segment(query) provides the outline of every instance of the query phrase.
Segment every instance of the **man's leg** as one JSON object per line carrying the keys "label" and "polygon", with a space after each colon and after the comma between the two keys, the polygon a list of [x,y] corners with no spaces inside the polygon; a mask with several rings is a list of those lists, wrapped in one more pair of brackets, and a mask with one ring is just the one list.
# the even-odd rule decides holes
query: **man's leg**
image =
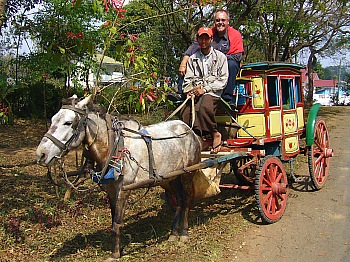
{"label": "man's leg", "polygon": [[228,62],[229,76],[227,84],[223,92],[222,97],[225,101],[230,102],[233,100],[233,92],[236,80],[236,77],[239,70],[240,64],[239,62],[232,59],[228,59]]}

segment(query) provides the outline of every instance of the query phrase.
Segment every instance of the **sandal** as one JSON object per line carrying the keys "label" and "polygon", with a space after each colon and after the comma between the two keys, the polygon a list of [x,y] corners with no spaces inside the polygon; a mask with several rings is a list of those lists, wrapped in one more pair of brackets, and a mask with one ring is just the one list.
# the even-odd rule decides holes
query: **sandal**
{"label": "sandal", "polygon": [[212,148],[212,151],[211,149],[210,154],[216,154],[220,151],[221,147],[223,144],[222,140],[219,144]]}

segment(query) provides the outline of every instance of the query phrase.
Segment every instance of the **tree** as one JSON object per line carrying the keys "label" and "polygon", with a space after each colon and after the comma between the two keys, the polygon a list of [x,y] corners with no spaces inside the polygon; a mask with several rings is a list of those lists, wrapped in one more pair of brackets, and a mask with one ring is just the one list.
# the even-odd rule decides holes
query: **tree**
{"label": "tree", "polygon": [[310,53],[308,61],[308,71],[309,83],[307,99],[307,104],[310,106],[313,100],[313,90],[314,90],[312,77],[317,55],[323,54],[326,51],[329,55],[332,50],[342,48],[349,37],[350,32],[347,25],[350,23],[349,9],[350,5],[347,1],[329,0],[320,4],[318,1],[315,1],[314,9],[312,11],[313,16],[309,18],[312,23],[306,34],[304,35],[305,39],[305,44],[303,45],[309,48]]}
{"label": "tree", "polygon": [[5,19],[5,15],[4,15],[6,3],[7,3],[7,0],[0,0],[0,30],[1,30],[3,22]]}
{"label": "tree", "polygon": [[5,23],[20,10],[23,9],[24,11],[28,11],[34,8],[36,4],[38,4],[42,2],[42,0],[20,1],[22,0],[0,0],[0,33],[2,28],[4,23]]}

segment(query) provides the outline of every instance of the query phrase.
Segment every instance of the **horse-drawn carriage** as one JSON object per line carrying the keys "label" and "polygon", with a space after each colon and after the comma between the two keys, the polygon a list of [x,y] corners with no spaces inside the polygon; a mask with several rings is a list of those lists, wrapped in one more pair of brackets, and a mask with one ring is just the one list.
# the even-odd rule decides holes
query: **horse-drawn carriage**
{"label": "horse-drawn carriage", "polygon": [[[70,150],[84,144],[88,155],[95,163],[94,172],[90,172],[92,179],[103,185],[108,194],[111,206],[113,230],[116,234],[114,256],[119,257],[120,242],[119,238],[126,200],[132,189],[160,185],[176,198],[178,206],[170,238],[187,239],[188,213],[193,197],[193,183],[195,171],[215,170],[211,178],[223,188],[255,187],[256,197],[262,219],[269,223],[277,222],[283,214],[287,203],[289,188],[288,178],[284,166],[286,162],[292,164],[298,154],[302,153],[308,156],[311,181],[316,189],[323,188],[328,175],[329,159],[334,153],[329,147],[329,138],[325,122],[317,116],[320,105],[316,104],[310,109],[306,124],[301,73],[302,66],[295,64],[265,62],[243,65],[235,89],[234,105],[223,103],[216,116],[224,142],[219,153],[201,152],[200,141],[189,127],[179,120],[168,121],[145,127],[132,120],[124,120],[114,117],[112,122],[110,116],[93,109],[91,96],[79,102],[74,99],[53,117],[51,126],[37,149],[38,162],[49,166],[62,157]],[[230,172],[234,173],[241,185],[227,184],[220,184],[220,177],[227,164],[230,164]],[[291,177],[295,178],[292,167]]]}
{"label": "horse-drawn carriage", "polygon": [[[316,191],[323,187],[328,177],[329,159],[333,154],[333,150],[329,148],[329,140],[327,128],[323,119],[317,116],[321,104],[312,105],[306,122],[301,71],[304,67],[298,64],[261,62],[243,65],[234,90],[234,98],[230,104],[223,102],[216,115],[219,130],[222,135],[223,145],[219,153],[214,155],[207,152],[202,152],[202,161],[205,168],[225,163],[230,163],[230,174],[234,174],[238,180],[238,184],[219,184],[219,188],[226,188],[255,189],[257,204],[263,220],[268,223],[273,223],[279,220],[283,215],[287,202],[289,190],[289,180],[300,181],[306,178],[297,177],[294,173],[294,161],[299,154],[307,155],[310,180]],[[290,172],[287,177],[284,164],[290,164]],[[209,176],[213,180],[220,181],[216,176]],[[221,165],[218,173],[220,174],[225,165]],[[212,158],[216,161],[207,161]]]}
{"label": "horse-drawn carriage", "polygon": [[[235,101],[234,108],[223,107],[217,118],[221,132],[225,141],[225,147],[222,147],[222,153],[243,151],[248,153],[244,156],[236,158],[230,161],[232,170],[240,182],[247,185],[254,186],[255,190],[257,203],[263,220],[269,223],[275,222],[281,218],[286,206],[289,188],[287,175],[284,167],[285,163],[290,163],[290,175],[292,179],[299,180],[294,174],[293,162],[299,153],[307,156],[310,176],[314,188],[318,190],[323,187],[328,176],[329,159],[333,154],[333,150],[329,148],[329,138],[327,128],[323,119],[317,116],[321,104],[316,104],[311,107],[306,122],[301,71],[304,67],[298,64],[261,62],[243,65],[235,89]],[[221,187],[234,187],[231,185],[221,185]]]}

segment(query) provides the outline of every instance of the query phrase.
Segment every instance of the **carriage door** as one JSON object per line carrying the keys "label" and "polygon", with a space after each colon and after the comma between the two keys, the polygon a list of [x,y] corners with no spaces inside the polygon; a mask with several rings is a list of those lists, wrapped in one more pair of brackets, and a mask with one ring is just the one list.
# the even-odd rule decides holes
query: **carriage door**
{"label": "carriage door", "polygon": [[282,106],[284,110],[295,109],[294,93],[293,80],[295,79],[291,78],[281,78],[281,86],[282,102]]}
{"label": "carriage door", "polygon": [[263,86],[263,81],[262,77],[257,77],[259,78],[252,78],[252,84],[251,82],[252,89],[253,107],[254,108],[264,108],[265,106],[265,102]]}
{"label": "carriage door", "polygon": [[279,93],[278,77],[276,76],[268,76],[267,79],[267,91],[269,110],[269,118],[270,136],[272,137],[276,137],[281,135],[282,134],[281,115],[281,111],[279,97]]}
{"label": "carriage door", "polygon": [[296,100],[296,108],[298,124],[298,130],[303,129],[304,127],[304,103],[303,94],[303,90],[300,77],[295,77],[295,82]]}
{"label": "carriage door", "polygon": [[294,77],[287,78],[280,78],[281,94],[282,105],[283,115],[283,122],[284,144],[284,148],[283,152],[286,154],[291,154],[299,151],[299,141],[297,133],[298,122],[296,110],[296,104],[294,90]]}

